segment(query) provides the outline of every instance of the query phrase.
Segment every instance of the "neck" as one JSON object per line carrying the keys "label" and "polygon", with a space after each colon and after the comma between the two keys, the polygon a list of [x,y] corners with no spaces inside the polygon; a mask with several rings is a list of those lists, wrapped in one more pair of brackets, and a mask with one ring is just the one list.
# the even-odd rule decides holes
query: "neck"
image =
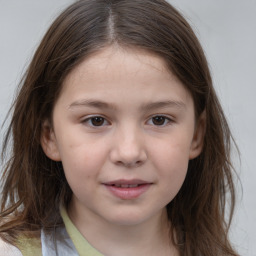
{"label": "neck", "polygon": [[68,212],[71,219],[74,224],[90,244],[105,255],[109,255],[113,256],[120,255],[126,256],[127,255],[146,255],[178,256],[178,252],[171,242],[170,231],[170,224],[168,220],[167,213],[165,209],[159,214],[154,216],[145,222],[134,225],[116,225],[103,220],[97,216],[90,214],[87,212],[82,213],[76,210],[72,204]]}

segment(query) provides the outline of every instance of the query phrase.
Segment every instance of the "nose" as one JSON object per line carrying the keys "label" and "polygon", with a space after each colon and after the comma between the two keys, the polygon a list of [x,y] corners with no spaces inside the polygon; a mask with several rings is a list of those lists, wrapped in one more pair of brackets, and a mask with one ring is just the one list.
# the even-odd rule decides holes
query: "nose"
{"label": "nose", "polygon": [[139,130],[139,128],[131,128],[127,127],[124,129],[119,129],[115,134],[113,140],[113,146],[111,151],[110,156],[111,161],[115,164],[124,166],[130,168],[141,166],[143,164],[144,164],[147,159],[147,154],[143,136]]}

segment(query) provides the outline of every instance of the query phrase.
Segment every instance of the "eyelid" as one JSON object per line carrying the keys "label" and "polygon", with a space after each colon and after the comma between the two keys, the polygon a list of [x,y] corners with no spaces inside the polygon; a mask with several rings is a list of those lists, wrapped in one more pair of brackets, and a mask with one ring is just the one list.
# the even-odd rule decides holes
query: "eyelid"
{"label": "eyelid", "polygon": [[[89,127],[96,128],[101,128],[106,126],[111,125],[111,123],[104,115],[98,114],[94,114],[92,115],[88,115],[84,117],[81,119],[81,123]],[[146,123],[147,125],[151,125],[157,127],[164,127],[173,123],[174,122],[174,118],[169,115],[163,114],[155,114],[147,118]],[[98,117],[104,119],[104,123],[101,125],[93,125],[93,124],[89,122],[91,122],[93,118],[97,118]],[[165,119],[165,123],[161,125],[162,124],[158,125],[153,123],[152,120],[155,117],[162,117]],[[149,122],[151,121],[152,123],[150,124]]]}
{"label": "eyelid", "polygon": [[[81,123],[87,126],[94,128],[99,128],[107,126],[107,125],[111,125],[111,124],[107,119],[105,116],[98,114],[100,115],[95,114],[97,115],[93,114],[95,115],[89,115],[85,117],[81,120]],[[104,119],[104,122],[105,124],[97,126],[96,125],[90,124],[89,123],[93,118],[97,118],[98,117]]]}
{"label": "eyelid", "polygon": [[153,115],[148,118],[146,123],[147,123],[155,117],[162,117],[166,119],[167,121],[167,123],[162,125],[151,124],[149,124],[154,126],[157,127],[164,127],[173,123],[174,122],[174,118],[170,117],[169,115],[163,114],[155,114]]}

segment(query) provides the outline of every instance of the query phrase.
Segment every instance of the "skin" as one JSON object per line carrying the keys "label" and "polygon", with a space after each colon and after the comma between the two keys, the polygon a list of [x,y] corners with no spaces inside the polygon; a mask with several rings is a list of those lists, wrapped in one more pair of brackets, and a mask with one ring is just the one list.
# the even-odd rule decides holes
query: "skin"
{"label": "skin", "polygon": [[[170,225],[168,221],[165,207],[175,197],[182,185],[186,175],[189,160],[198,156],[202,149],[205,122],[203,116],[195,121],[194,105],[192,97],[182,84],[166,67],[162,59],[150,53],[133,49],[123,49],[116,47],[108,47],[86,59],[72,71],[64,81],[62,91],[55,105],[53,113],[53,127],[46,120],[42,137],[42,146],[47,156],[53,160],[62,162],[67,180],[73,192],[73,196],[68,211],[70,218],[81,233],[91,244],[105,255],[178,255],[178,251],[170,243],[168,232]],[[150,183],[149,187],[144,193],[133,199],[122,199],[112,194],[104,184],[111,181],[121,179],[129,180],[139,179]]]}

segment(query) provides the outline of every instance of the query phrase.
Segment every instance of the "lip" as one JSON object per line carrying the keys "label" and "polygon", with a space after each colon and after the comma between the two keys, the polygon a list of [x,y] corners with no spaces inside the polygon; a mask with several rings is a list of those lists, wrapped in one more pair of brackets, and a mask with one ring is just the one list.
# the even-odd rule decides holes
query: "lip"
{"label": "lip", "polygon": [[[107,189],[107,190],[111,192],[114,196],[124,200],[128,200],[135,199],[139,197],[144,193],[151,187],[153,183],[146,181],[138,179],[127,180],[125,179],[118,179],[120,180],[116,180],[104,183],[103,184]],[[131,185],[131,187],[128,186]],[[126,187],[121,187],[124,186]]]}
{"label": "lip", "polygon": [[108,182],[104,183],[104,185],[117,185],[115,184],[120,185],[134,185],[139,184],[137,185],[146,184],[150,184],[150,182],[139,179],[130,179],[132,180],[124,179],[117,179],[119,180],[115,180]]}

